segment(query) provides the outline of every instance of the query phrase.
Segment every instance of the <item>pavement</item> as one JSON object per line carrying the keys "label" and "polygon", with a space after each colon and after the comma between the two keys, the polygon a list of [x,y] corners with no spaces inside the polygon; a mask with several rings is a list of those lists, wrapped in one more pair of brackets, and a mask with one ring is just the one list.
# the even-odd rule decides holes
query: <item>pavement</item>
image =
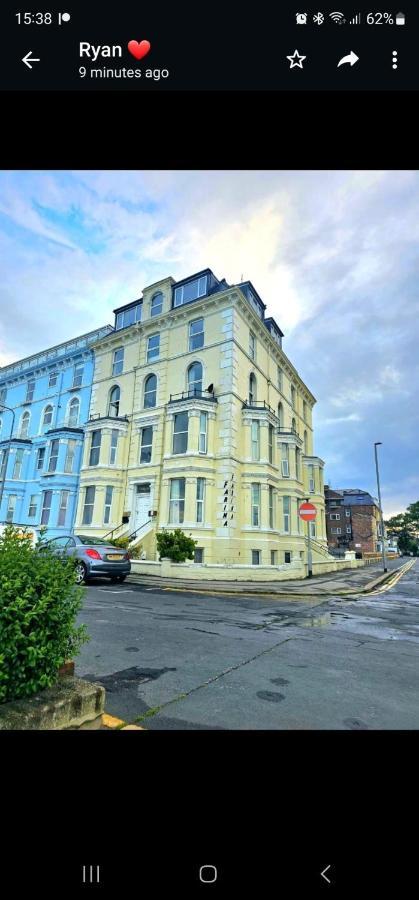
{"label": "pavement", "polygon": [[182,590],[186,589],[198,592],[241,594],[259,594],[285,596],[327,595],[331,593],[340,595],[355,594],[374,587],[377,579],[384,580],[396,569],[405,564],[405,559],[387,559],[388,576],[384,575],[381,561],[358,569],[347,569],[342,572],[314,576],[310,579],[278,580],[259,582],[252,581],[246,582],[219,581],[188,579],[171,579],[148,575],[133,575],[129,576],[126,583],[138,584]]}
{"label": "pavement", "polygon": [[311,593],[291,604],[285,597],[197,592],[132,582],[116,585],[98,581],[89,585],[80,621],[85,622],[92,640],[82,648],[76,663],[76,675],[103,684],[106,690],[106,713],[111,717],[103,727],[153,730],[328,729],[419,729],[419,565],[414,559],[371,592],[345,598],[332,592],[326,597]]}

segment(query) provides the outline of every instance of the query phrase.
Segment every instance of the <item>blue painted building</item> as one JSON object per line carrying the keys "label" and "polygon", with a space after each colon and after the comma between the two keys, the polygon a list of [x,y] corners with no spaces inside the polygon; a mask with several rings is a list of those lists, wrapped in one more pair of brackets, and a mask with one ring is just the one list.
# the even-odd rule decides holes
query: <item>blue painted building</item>
{"label": "blue painted building", "polygon": [[41,525],[47,525],[47,537],[53,537],[72,530],[75,516],[84,437],[84,425],[88,419],[94,368],[94,343],[114,329],[108,325],[0,369],[0,525],[9,523],[31,526],[37,534]]}

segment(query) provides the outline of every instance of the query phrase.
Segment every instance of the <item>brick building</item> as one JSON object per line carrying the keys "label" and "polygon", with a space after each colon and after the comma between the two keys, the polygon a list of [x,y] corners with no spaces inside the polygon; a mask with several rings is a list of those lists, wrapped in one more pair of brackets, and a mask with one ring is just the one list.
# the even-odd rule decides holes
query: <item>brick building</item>
{"label": "brick building", "polygon": [[329,550],[339,549],[352,550],[368,553],[381,552],[381,527],[378,501],[367,492],[359,489],[347,489],[333,490],[325,484],[326,529]]}

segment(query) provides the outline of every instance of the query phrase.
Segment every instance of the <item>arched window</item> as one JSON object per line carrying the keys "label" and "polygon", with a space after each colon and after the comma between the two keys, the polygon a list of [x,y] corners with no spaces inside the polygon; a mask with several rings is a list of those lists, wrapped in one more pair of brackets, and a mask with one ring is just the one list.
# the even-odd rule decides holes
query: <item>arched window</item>
{"label": "arched window", "polygon": [[73,398],[69,404],[68,413],[68,427],[76,427],[78,423],[79,417],[80,402],[78,398]]}
{"label": "arched window", "polygon": [[51,424],[52,422],[53,408],[50,404],[45,409],[43,419],[43,423],[42,427],[44,428]]}
{"label": "arched window", "polygon": [[28,436],[28,432],[30,419],[30,412],[25,412],[22,416],[20,424],[19,434],[20,438],[25,438]]}
{"label": "arched window", "polygon": [[120,399],[120,390],[119,386],[114,386],[111,390],[109,396],[108,416],[113,417],[118,417],[119,413]]}
{"label": "arched window", "polygon": [[157,378],[155,374],[150,374],[146,379],[144,385],[144,408],[152,408],[156,406],[157,382]]}
{"label": "arched window", "polygon": [[202,387],[203,371],[201,363],[195,362],[189,366],[187,374],[188,384],[188,392],[189,396],[202,396]]}
{"label": "arched window", "polygon": [[281,402],[278,405],[278,414],[279,428],[283,428],[284,426],[284,421],[283,406]]}
{"label": "arched window", "polygon": [[249,381],[249,403],[251,406],[253,402],[256,401],[257,397],[256,382],[256,378],[253,372],[250,374]]}
{"label": "arched window", "polygon": [[307,431],[304,431],[304,454],[307,455],[308,455],[308,444]]}
{"label": "arched window", "polygon": [[161,314],[163,305],[163,295],[160,291],[152,297],[151,303],[151,307],[150,311],[151,317],[157,316],[157,315]]}

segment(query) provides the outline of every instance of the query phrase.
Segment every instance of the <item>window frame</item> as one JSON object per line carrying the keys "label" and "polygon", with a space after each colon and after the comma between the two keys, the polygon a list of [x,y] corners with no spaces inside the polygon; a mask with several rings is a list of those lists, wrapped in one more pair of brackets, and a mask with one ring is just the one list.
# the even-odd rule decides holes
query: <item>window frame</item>
{"label": "window frame", "polygon": [[[53,405],[49,404],[48,403],[43,412],[42,421],[42,428],[43,430],[47,427],[52,425],[52,421],[54,409]],[[49,410],[51,411],[50,416],[50,418],[48,422],[44,421],[48,413],[49,416]]]}
{"label": "window frame", "polygon": [[[19,425],[19,436],[22,440],[28,437],[30,421],[31,416],[29,410],[22,413]],[[27,423],[25,430],[24,428],[24,422]]]}
{"label": "window frame", "polygon": [[[186,375],[187,377],[187,389],[188,397],[201,397],[203,392],[203,375],[204,375],[202,363],[198,360],[195,360],[188,366]],[[190,374],[196,368],[201,371],[200,378],[191,381]],[[198,384],[201,387],[197,387]]]}
{"label": "window frame", "polygon": [[33,400],[36,384],[36,379],[29,379],[27,383],[26,384],[26,392],[25,403],[32,402],[33,402]]}
{"label": "window frame", "polygon": [[[102,436],[102,429],[96,429],[91,432],[91,436],[89,454],[89,466],[95,466],[99,465],[100,459],[101,446]],[[97,435],[99,435],[98,442],[94,444],[93,441]],[[92,453],[95,459],[97,454],[97,461],[92,463]]]}
{"label": "window frame", "polygon": [[[93,520],[95,497],[96,486],[90,485],[85,487],[83,502],[82,521],[82,525],[91,525]],[[87,502],[88,495],[93,497],[92,502]],[[93,494],[88,494],[89,491],[93,492]]]}
{"label": "window frame", "polygon": [[[143,409],[149,409],[157,407],[157,377],[154,373],[150,373],[146,377],[144,382],[143,399]],[[151,379],[155,379],[155,388],[151,390],[147,389],[148,383]],[[146,395],[152,395],[154,394],[154,404],[146,403]]]}
{"label": "window frame", "polygon": [[77,388],[82,386],[85,366],[84,363],[78,363],[74,365],[73,373],[73,377],[72,388]]}
{"label": "window frame", "polygon": [[[121,391],[120,386],[116,384],[112,386],[109,392],[108,408],[107,413],[107,418],[119,418],[121,397]],[[114,394],[116,395],[117,392],[117,400],[112,399]],[[116,410],[115,414],[111,413],[111,409]]]}
{"label": "window frame", "polygon": [[[150,319],[158,315],[162,314],[163,310],[164,296],[161,291],[157,291],[152,297],[150,303]],[[154,301],[158,298],[160,298],[160,302],[159,307],[156,312],[154,307]]]}
{"label": "window frame", "polygon": [[[53,491],[50,489],[42,492],[42,497],[41,516],[40,525],[48,525],[50,517],[52,505],[52,499]],[[46,505],[46,501],[49,496],[49,505],[50,506]]]}
{"label": "window frame", "polygon": [[[188,448],[189,424],[189,415],[188,410],[173,414],[173,420],[172,447],[172,455],[181,455],[187,452]],[[176,431],[176,426],[181,418],[181,417],[186,418],[187,425],[186,430],[180,430]],[[186,435],[186,443],[185,448],[179,450],[174,448],[180,441],[180,435]]]}
{"label": "window frame", "polygon": [[[122,373],[124,368],[124,359],[125,347],[118,347],[113,351],[112,370],[111,377],[116,377]],[[119,355],[117,359],[118,353]]]}
{"label": "window frame", "polygon": [[[206,455],[208,450],[208,413],[204,411],[200,411],[199,422],[199,431],[198,448],[198,452],[203,455]],[[202,429],[202,422],[203,418],[205,422],[205,430]],[[204,449],[201,449],[203,445]]]}
{"label": "window frame", "polygon": [[48,466],[47,473],[55,473],[57,469],[60,443],[59,439],[53,439],[50,443],[48,461]]}
{"label": "window frame", "polygon": [[[208,274],[190,280],[180,285],[174,286],[173,297],[173,308],[179,307],[188,303],[193,302],[201,297],[206,295],[207,291]],[[197,295],[188,299],[184,299],[183,295],[186,288],[197,283]],[[203,281],[203,291],[199,290]],[[179,302],[177,302],[179,297],[181,298]]]}
{"label": "window frame", "polygon": [[[147,344],[146,359],[147,363],[152,362],[160,358],[160,333],[154,333],[148,336],[147,340]],[[157,339],[157,343],[156,346],[151,346],[150,342]]]}
{"label": "window frame", "polygon": [[[57,383],[58,379],[58,371],[54,371],[56,372],[49,372],[48,388],[55,387]],[[52,381],[53,379],[56,379],[52,382]]]}
{"label": "window frame", "polygon": [[[140,464],[152,464],[153,438],[153,425],[146,425],[141,428],[140,441]],[[144,433],[148,431],[148,429],[151,433],[151,439],[149,443],[144,443]],[[145,450],[149,450],[149,459],[143,459],[143,451],[147,451]]]}
{"label": "window frame", "polygon": [[249,396],[249,405],[251,405],[257,401],[257,380],[254,372],[249,373],[249,382],[248,386]]}
{"label": "window frame", "polygon": [[291,534],[291,499],[289,495],[286,495],[282,497],[283,503],[283,532],[287,534]]}
{"label": "window frame", "polygon": [[[186,478],[171,478],[169,488],[169,515],[168,520],[169,524],[183,524],[184,519],[186,488]],[[175,483],[182,484],[183,482],[183,497],[180,490],[178,497],[172,497],[172,491]],[[178,518],[174,517],[173,514],[174,509],[176,509],[175,504],[178,504],[177,510],[178,514]]]}
{"label": "window frame", "polygon": [[[206,479],[202,477],[198,477],[196,483],[196,524],[203,524],[205,515],[205,503],[206,483]],[[202,496],[198,495],[202,492]]]}
{"label": "window frame", "polygon": [[[141,321],[142,317],[142,302],[135,304],[127,309],[121,311],[116,313],[115,327],[115,331],[118,331],[136,324]],[[133,321],[129,322],[125,322],[125,318],[131,314],[132,312],[134,315]],[[118,320],[123,321],[120,325]]]}
{"label": "window frame", "polygon": [[269,522],[269,526],[271,529],[275,529],[275,498],[274,487],[268,484],[268,506]]}
{"label": "window frame", "polygon": [[[111,514],[113,498],[113,491],[114,489],[112,485],[106,485],[105,493],[104,510],[104,514],[103,523],[108,525],[111,521]],[[110,493],[110,499],[108,498]]]}
{"label": "window frame", "polygon": [[[34,494],[36,495],[30,495],[29,503],[28,508],[28,518],[35,518],[37,514],[37,507],[38,494]],[[34,509],[34,512],[31,512],[32,509]],[[33,501],[35,497],[35,502],[33,502]]]}
{"label": "window frame", "polygon": [[[44,470],[45,465],[46,449],[46,444],[37,448],[37,451],[35,463],[35,468],[36,472]],[[41,459],[42,465],[38,465]],[[40,458],[42,453],[42,459]]]}
{"label": "window frame", "polygon": [[[67,423],[68,427],[73,428],[78,427],[80,414],[80,399],[77,397],[73,397],[70,401],[68,405],[68,416]],[[74,418],[74,411],[77,407],[77,414]]]}
{"label": "window frame", "polygon": [[268,426],[268,460],[271,465],[274,465],[274,429],[273,425],[269,423]]}
{"label": "window frame", "polygon": [[23,466],[24,454],[24,450],[21,448],[17,448],[14,456],[14,460],[12,476],[12,480],[20,480]]}
{"label": "window frame", "polygon": [[251,528],[260,528],[261,518],[261,486],[259,482],[251,482]]}
{"label": "window frame", "polygon": [[[67,488],[60,491],[60,497],[57,522],[57,527],[65,527],[66,523],[66,518],[69,506],[69,502],[70,492]],[[63,505],[63,499],[65,499],[65,503]]]}
{"label": "window frame", "polygon": [[[8,523],[13,523],[14,516],[16,508],[17,500],[17,494],[9,494],[8,499],[6,511],[6,516],[5,521]],[[10,501],[14,501],[11,505]]]}
{"label": "window frame", "polygon": [[116,461],[118,445],[119,435],[119,429],[111,429],[111,439],[109,457],[109,465],[115,465]]}
{"label": "window frame", "polygon": [[249,354],[250,358],[254,361],[256,361],[256,336],[254,332],[250,329],[249,330]]}
{"label": "window frame", "polygon": [[[204,317],[200,317],[189,322],[188,333],[188,352],[194,352],[204,347],[205,339],[205,332]],[[202,330],[192,333],[192,327],[202,322]],[[202,342],[200,342],[195,346],[193,346],[193,341],[196,337],[201,338],[202,335]]]}
{"label": "window frame", "polygon": [[[74,463],[76,454],[77,446],[77,441],[74,439],[68,439],[66,449],[66,453],[64,467],[64,474],[73,474],[74,470]],[[71,461],[71,466],[69,465]]]}
{"label": "window frame", "polygon": [[252,461],[260,461],[260,423],[258,419],[251,419],[251,457]]}
{"label": "window frame", "polygon": [[252,549],[251,552],[251,558],[252,560],[251,565],[260,565],[261,563],[261,551],[258,549]]}
{"label": "window frame", "polygon": [[282,477],[290,478],[289,455],[289,447],[288,443],[282,442],[281,447],[281,473]]}

